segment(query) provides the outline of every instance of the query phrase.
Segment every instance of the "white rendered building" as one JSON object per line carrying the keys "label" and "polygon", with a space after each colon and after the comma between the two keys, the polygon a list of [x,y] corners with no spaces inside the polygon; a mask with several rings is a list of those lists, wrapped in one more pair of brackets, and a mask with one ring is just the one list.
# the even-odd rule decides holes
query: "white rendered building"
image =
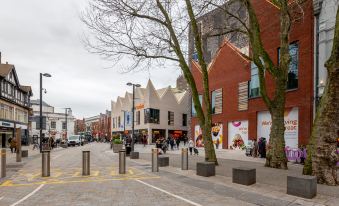
{"label": "white rendered building", "polygon": [[[66,114],[61,112],[55,112],[54,107],[47,104],[48,103],[42,102],[43,129],[42,131],[44,135],[45,133],[45,137],[52,137],[56,139],[63,138],[74,134],[75,117],[72,115],[72,111],[68,108],[67,119],[67,135],[66,132]],[[31,100],[31,106],[33,110],[32,125],[30,133],[31,136],[36,135],[34,136],[39,136],[40,128],[39,122],[40,112],[40,104],[39,100]]]}
{"label": "white rendered building", "polygon": [[326,84],[327,74],[327,70],[325,66],[326,61],[328,60],[331,54],[333,42],[336,17],[337,9],[339,4],[339,0],[313,0],[314,8],[314,17],[315,15],[314,24],[314,51],[315,56],[314,65],[314,77],[315,105],[324,92],[324,88]]}
{"label": "white rendered building", "polygon": [[[135,88],[135,113],[134,117],[135,127],[135,136],[139,142],[140,138],[145,135],[148,137],[148,143],[154,143],[157,138],[173,136],[175,138],[182,138],[187,135],[189,112],[189,96],[187,91],[169,87],[159,89],[155,89],[151,81],[149,80],[146,88]],[[132,94],[127,92],[126,92],[124,97],[118,97],[116,101],[111,101],[111,109],[112,113],[111,118],[111,128],[112,134],[131,134],[132,126]]]}

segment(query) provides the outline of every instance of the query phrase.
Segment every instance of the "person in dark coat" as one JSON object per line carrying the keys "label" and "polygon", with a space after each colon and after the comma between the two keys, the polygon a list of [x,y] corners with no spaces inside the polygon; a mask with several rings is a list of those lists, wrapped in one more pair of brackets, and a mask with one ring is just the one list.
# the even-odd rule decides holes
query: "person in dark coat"
{"label": "person in dark coat", "polygon": [[175,142],[174,144],[174,139],[172,138],[170,138],[170,142],[171,150],[174,150],[174,146]]}
{"label": "person in dark coat", "polygon": [[180,141],[179,137],[178,139],[177,137],[176,142],[177,149],[179,149]]}

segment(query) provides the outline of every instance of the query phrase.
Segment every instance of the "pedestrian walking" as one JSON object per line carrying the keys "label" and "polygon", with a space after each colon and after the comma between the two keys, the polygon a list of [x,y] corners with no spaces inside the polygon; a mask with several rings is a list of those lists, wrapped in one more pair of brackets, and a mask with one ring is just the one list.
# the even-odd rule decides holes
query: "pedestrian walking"
{"label": "pedestrian walking", "polygon": [[17,149],[16,146],[17,146],[16,141],[13,137],[10,143],[11,154],[12,152],[13,154],[13,149],[16,154]]}
{"label": "pedestrian walking", "polygon": [[145,134],[143,137],[143,146],[145,147],[147,144],[147,138]]}
{"label": "pedestrian walking", "polygon": [[253,141],[253,151],[252,155],[255,159],[257,157],[258,153],[258,143],[256,139]]}
{"label": "pedestrian walking", "polygon": [[176,140],[176,145],[178,150],[179,150],[180,140],[178,137]]}
{"label": "pedestrian walking", "polygon": [[189,151],[190,151],[190,155],[192,155],[194,144],[192,139],[190,139],[188,143]]}
{"label": "pedestrian walking", "polygon": [[217,138],[216,143],[216,149],[220,148],[219,147],[220,142],[219,138]]}
{"label": "pedestrian walking", "polygon": [[171,149],[173,152],[174,148],[174,143],[175,145],[174,140],[173,137],[172,139],[171,137],[170,142]]}

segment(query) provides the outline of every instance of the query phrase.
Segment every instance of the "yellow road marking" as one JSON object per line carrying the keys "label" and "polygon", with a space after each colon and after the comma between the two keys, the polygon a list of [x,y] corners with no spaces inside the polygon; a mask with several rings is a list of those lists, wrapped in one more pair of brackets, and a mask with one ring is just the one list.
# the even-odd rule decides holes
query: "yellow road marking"
{"label": "yellow road marking", "polygon": [[71,176],[74,177],[79,177],[80,176],[80,172],[76,172]]}
{"label": "yellow road marking", "polygon": [[55,172],[55,175],[52,176],[56,178],[59,177],[64,173],[62,172]]}
{"label": "yellow road marking", "polygon": [[100,172],[101,171],[93,171],[93,173],[89,176],[94,176],[95,177],[99,176]]}
{"label": "yellow road marking", "polygon": [[13,186],[13,182],[10,180],[5,181],[2,185],[1,183],[1,186]]}
{"label": "yellow road marking", "polygon": [[132,170],[128,170],[129,174],[134,175],[134,172]]}
{"label": "yellow road marking", "polygon": [[125,177],[121,178],[103,179],[84,179],[80,180],[64,181],[55,181],[49,182],[45,181],[32,183],[22,184],[13,184],[11,181],[8,183],[0,185],[0,187],[9,187],[24,186],[28,186],[46,184],[44,185],[51,184],[60,184],[79,183],[83,183],[98,182],[117,181],[122,181],[142,179],[155,179],[160,178],[159,176],[155,176],[151,177],[142,176],[140,177]]}
{"label": "yellow road marking", "polygon": [[116,176],[117,174],[115,170],[112,170],[110,174],[112,176]]}

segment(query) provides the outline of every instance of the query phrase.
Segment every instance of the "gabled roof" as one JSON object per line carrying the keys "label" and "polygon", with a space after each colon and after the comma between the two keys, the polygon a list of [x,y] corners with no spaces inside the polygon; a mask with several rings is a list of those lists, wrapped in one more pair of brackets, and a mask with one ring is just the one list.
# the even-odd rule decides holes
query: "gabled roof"
{"label": "gabled roof", "polygon": [[14,65],[10,64],[0,64],[0,76],[2,76],[4,78],[11,72],[14,67]]}
{"label": "gabled roof", "polygon": [[[250,62],[249,61],[249,60],[245,58],[241,50],[235,46],[225,38],[223,43],[218,50],[218,52],[216,54],[213,58],[211,62],[208,66],[207,68],[208,72],[210,72],[214,66],[215,62],[217,61],[219,57],[221,52],[225,49],[229,48],[234,51],[234,52],[240,59],[246,63]],[[192,62],[197,69],[202,73],[200,65],[195,61],[193,59]]]}

